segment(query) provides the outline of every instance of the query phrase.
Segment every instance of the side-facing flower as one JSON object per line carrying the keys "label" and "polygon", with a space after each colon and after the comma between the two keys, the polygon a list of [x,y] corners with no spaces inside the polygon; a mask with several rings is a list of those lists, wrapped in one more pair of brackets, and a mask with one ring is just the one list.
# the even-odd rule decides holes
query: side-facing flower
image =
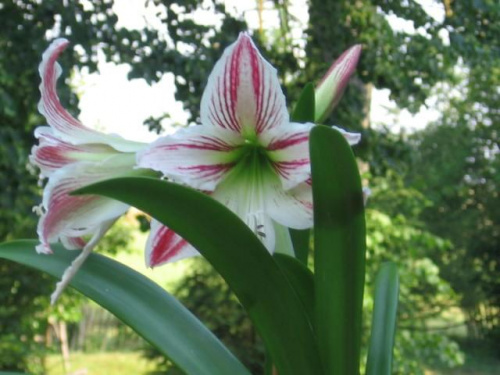
{"label": "side-facing flower", "polygon": [[331,66],[327,72],[320,81],[315,90],[315,122],[320,123],[326,119],[340,100],[344,90],[351,76],[355,70],[357,64],[361,53],[362,45],[355,45],[343,53]]}
{"label": "side-facing flower", "polygon": [[[309,132],[313,123],[302,124],[290,122],[285,100],[275,69],[262,57],[248,34],[242,32],[236,42],[227,48],[210,75],[201,102],[201,125],[183,129],[173,135],[162,137],[138,154],[138,166],[159,171],[172,180],[203,191],[224,204],[243,220],[272,253],[275,246],[275,226],[279,225],[303,230],[312,226],[312,197],[310,185],[310,164],[308,146]],[[169,229],[154,220],[146,251],[146,262],[150,267],[189,256],[198,253],[189,244]],[[345,132],[340,129],[353,144],[359,141],[359,135]]]}
{"label": "side-facing flower", "polygon": [[78,268],[115,220],[127,210],[128,206],[120,202],[97,196],[69,196],[71,191],[100,180],[126,174],[135,173],[135,153],[146,145],[126,140],[117,135],[103,134],[85,126],[77,120],[62,107],[56,92],[56,82],[62,71],[56,60],[69,43],[66,39],[56,39],[48,48],[43,55],[39,70],[41,77],[39,111],[46,119],[48,126],[37,127],[34,134],[39,140],[39,144],[33,147],[29,160],[41,169],[41,177],[47,177],[48,181],[44,189],[42,204],[38,210],[41,215],[37,230],[41,244],[36,248],[39,253],[51,253],[50,243],[60,240],[67,249],[83,249],[81,254],[66,272],[52,297],[53,302]]}

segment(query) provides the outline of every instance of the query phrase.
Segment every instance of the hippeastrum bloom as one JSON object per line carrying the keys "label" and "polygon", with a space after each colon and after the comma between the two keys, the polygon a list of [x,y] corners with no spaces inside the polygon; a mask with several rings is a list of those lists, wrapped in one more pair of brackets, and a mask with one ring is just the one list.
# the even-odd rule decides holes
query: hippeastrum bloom
{"label": "hippeastrum bloom", "polygon": [[[104,134],[86,127],[65,110],[60,103],[56,90],[56,82],[62,71],[56,60],[69,43],[66,39],[57,39],[48,48],[43,55],[39,70],[41,77],[39,111],[45,118],[49,126],[38,127],[35,131],[35,135],[39,140],[39,144],[33,147],[30,161],[41,169],[41,177],[47,177],[48,181],[44,189],[41,207],[36,207],[41,215],[37,230],[41,244],[36,248],[39,253],[52,253],[50,243],[60,240],[67,249],[83,249],[82,254],[75,260],[74,267],[68,269],[53,297],[53,301],[77,269],[115,220],[128,209],[128,205],[110,199],[97,196],[68,196],[71,191],[97,181],[125,174],[135,173],[135,152],[144,148],[145,144],[126,140],[117,135]],[[90,237],[89,242],[84,239]]]}
{"label": "hippeastrum bloom", "polygon": [[[203,191],[224,204],[243,220],[271,252],[275,249],[276,232],[284,226],[299,229],[312,227],[312,197],[310,185],[310,164],[308,146],[309,132],[313,123],[290,123],[285,100],[275,69],[262,57],[248,34],[242,32],[236,42],[229,46],[215,66],[210,76],[201,101],[201,125],[183,129],[172,135],[160,138],[138,154],[138,166],[159,171],[172,180]],[[146,262],[150,267],[196,254],[196,250],[168,228],[153,219],[151,232],[146,251]],[[359,141],[359,134],[348,133],[340,129],[352,145]]]}
{"label": "hippeastrum bloom", "polygon": [[340,100],[344,90],[351,76],[355,70],[357,64],[361,53],[362,45],[355,45],[343,53],[331,66],[328,71],[320,81],[315,90],[315,122],[320,123],[326,119]]}

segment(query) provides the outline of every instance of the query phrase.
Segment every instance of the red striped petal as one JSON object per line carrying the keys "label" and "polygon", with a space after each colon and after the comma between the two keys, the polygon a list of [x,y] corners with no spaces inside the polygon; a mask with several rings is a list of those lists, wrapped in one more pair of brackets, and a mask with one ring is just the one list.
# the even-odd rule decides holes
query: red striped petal
{"label": "red striped petal", "polygon": [[138,166],[159,171],[166,176],[174,180],[202,190],[212,191],[234,165],[238,155],[237,146],[243,142],[239,134],[222,129],[207,128],[203,126],[197,126],[189,128],[182,129],[171,135],[160,138],[143,151],[138,154]]}
{"label": "red striped petal", "polygon": [[287,190],[292,188],[305,181],[310,176],[309,139],[309,135],[310,129],[314,126],[312,123],[304,124],[291,123],[285,127],[282,127],[265,132],[261,137],[266,148],[270,159],[276,172],[282,181],[283,189]]}
{"label": "red striped petal", "polygon": [[30,158],[31,163],[39,167],[43,176],[48,177],[57,170],[68,164],[85,160],[96,160],[96,158],[102,159],[119,153],[112,148],[104,144],[89,144],[75,145],[65,142],[54,135],[50,127],[40,127],[35,130],[35,135],[39,140],[39,145],[33,146]]}
{"label": "red striped petal", "polygon": [[[107,198],[96,196],[72,196],[68,194],[79,188],[94,182],[120,175],[128,171],[133,167],[121,166],[115,161],[115,157],[97,164],[88,162],[74,163],[60,169],[51,176],[47,185],[44,190],[43,202],[44,212],[38,223],[38,234],[42,245],[37,249],[42,252],[50,252],[50,243],[66,237],[76,238],[85,233],[93,233],[102,223],[118,217],[124,213],[128,208],[126,204]],[[77,240],[70,240],[74,247],[78,244]]]}
{"label": "red striped petal", "polygon": [[101,133],[85,126],[71,115],[61,104],[56,89],[57,80],[62,72],[61,68],[57,62],[59,56],[70,43],[65,39],[60,38],[53,41],[43,55],[39,70],[41,78],[40,90],[41,94],[41,99],[38,105],[39,112],[46,118],[47,122],[58,135],[61,138],[72,144],[91,143],[102,143],[110,145],[117,150],[125,152],[131,152],[136,151],[142,148],[143,144],[138,142],[128,141],[117,135],[110,135]]}
{"label": "red striped petal", "polygon": [[242,32],[236,42],[227,48],[221,58],[216,64],[210,76],[202,98],[201,107],[201,120],[203,125],[210,125],[238,132],[249,132],[259,134],[265,130],[280,126],[287,123],[289,119],[285,99],[279,83],[276,71],[261,55],[248,34]]}
{"label": "red striped petal", "polygon": [[290,190],[286,191],[277,187],[270,190],[266,204],[266,208],[267,212],[272,219],[284,226],[296,229],[304,229],[312,227],[313,223],[313,211],[312,190],[310,185],[305,182]]}
{"label": "red striped petal", "polygon": [[151,231],[146,246],[146,254],[145,252],[146,264],[149,267],[155,267],[167,263],[172,262],[189,257],[200,255],[189,243],[170,229],[154,219],[151,220]]}

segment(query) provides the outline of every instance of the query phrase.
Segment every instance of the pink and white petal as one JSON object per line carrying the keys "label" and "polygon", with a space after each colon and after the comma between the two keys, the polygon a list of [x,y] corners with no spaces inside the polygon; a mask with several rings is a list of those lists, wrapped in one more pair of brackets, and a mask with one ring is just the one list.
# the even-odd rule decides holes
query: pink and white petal
{"label": "pink and white petal", "polygon": [[137,162],[139,167],[153,169],[161,172],[166,176],[178,182],[183,183],[195,188],[207,191],[213,191],[217,185],[234,165],[240,153],[237,148],[243,141],[239,134],[224,129],[210,128],[202,126],[196,126],[182,129],[171,135],[163,137],[154,142],[145,149],[137,154]]}
{"label": "pink and white petal", "polygon": [[40,168],[42,176],[49,177],[57,170],[68,164],[85,160],[92,161],[102,160],[110,156],[118,154],[118,151],[105,144],[90,144],[74,145],[63,141],[54,135],[51,127],[40,127],[35,130],[35,135],[39,140],[39,145],[35,145],[32,149],[30,157],[30,162],[34,165]]}
{"label": "pink and white petal", "polygon": [[220,202],[236,214],[244,222],[266,247],[270,253],[274,253],[275,241],[276,243],[274,224],[267,214],[265,209],[266,193],[270,184],[270,180],[274,180],[279,184],[277,178],[272,178],[254,179],[248,176],[242,175],[240,171],[237,175],[230,176],[219,185],[212,195],[212,197]]}
{"label": "pink and white petal", "polygon": [[54,190],[54,196],[49,205],[46,212],[40,219],[37,230],[41,243],[40,247],[36,249],[43,253],[51,252],[50,247],[50,243],[55,242],[63,237],[63,241],[73,249],[76,245],[70,245],[64,233],[69,229],[84,226],[84,228],[97,228],[99,223],[109,219],[116,218],[126,212],[128,206],[120,202],[105,198],[93,196],[87,197],[74,197],[66,194],[75,188],[65,190]]}
{"label": "pink and white petal", "polygon": [[284,96],[279,83],[276,69],[269,64],[261,55],[247,33],[241,33],[236,42],[226,48],[222,56],[218,61],[210,75],[201,102],[201,121],[203,126],[214,126],[246,134],[258,134],[267,129],[281,126],[288,123],[289,117]]}
{"label": "pink and white petal", "polygon": [[38,105],[39,112],[45,117],[48,123],[59,137],[72,144],[93,143],[102,143],[107,144],[120,151],[125,152],[134,152],[139,150],[145,145],[137,142],[126,140],[117,135],[108,134],[104,134],[89,128],[85,126],[71,115],[61,104],[56,89],[57,80],[61,74],[62,70],[60,66],[57,62],[59,56],[69,43],[66,39],[61,38],[53,41],[43,55],[39,70],[41,78],[40,93],[41,91],[41,99]]}
{"label": "pink and white petal", "polygon": [[145,256],[146,266],[152,268],[164,264],[172,262],[190,257],[199,255],[198,251],[186,241],[169,228],[165,226],[155,219],[151,219],[151,230],[146,245]]}
{"label": "pink and white petal", "polygon": [[313,226],[313,212],[312,191],[311,186],[305,182],[290,190],[286,191],[277,186],[268,193],[268,199],[266,203],[266,211],[270,217],[278,223],[284,226],[296,229],[305,229]]}
{"label": "pink and white petal", "polygon": [[97,181],[106,179],[126,173],[131,167],[126,168],[119,163],[127,164],[119,160],[117,156],[101,163],[82,162],[67,165],[53,174],[44,190],[42,203],[45,211],[39,221],[37,229],[41,243],[38,250],[42,252],[50,252],[50,243],[55,242],[63,236],[70,237],[80,237],[83,233],[87,233],[104,222],[119,217],[128,209],[128,205],[108,198],[97,196],[73,196],[67,195],[76,189]]}
{"label": "pink and white petal", "polygon": [[288,190],[307,180],[310,176],[309,139],[309,133],[314,124],[310,123],[303,124],[291,123],[285,127],[273,129],[262,134],[260,138],[263,146],[266,150],[276,172],[280,178],[284,189]]}
{"label": "pink and white petal", "polygon": [[83,249],[85,246],[87,242],[81,237],[71,237],[64,235],[60,235],[60,240],[64,247],[68,250],[74,250]]}
{"label": "pink and white petal", "polygon": [[340,132],[345,138],[351,146],[355,145],[359,143],[361,139],[361,133],[349,132],[341,128],[336,126],[332,126],[332,128],[333,128]]}

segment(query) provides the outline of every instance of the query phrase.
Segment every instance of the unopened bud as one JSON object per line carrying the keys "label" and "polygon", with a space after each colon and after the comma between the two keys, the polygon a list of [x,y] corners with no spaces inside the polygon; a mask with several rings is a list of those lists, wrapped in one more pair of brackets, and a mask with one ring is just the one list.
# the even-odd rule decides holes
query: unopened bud
{"label": "unopened bud", "polygon": [[318,84],[315,91],[315,122],[320,123],[326,119],[340,100],[348,81],[355,69],[361,53],[361,45],[355,45],[346,51],[336,60],[334,62],[328,71]]}

